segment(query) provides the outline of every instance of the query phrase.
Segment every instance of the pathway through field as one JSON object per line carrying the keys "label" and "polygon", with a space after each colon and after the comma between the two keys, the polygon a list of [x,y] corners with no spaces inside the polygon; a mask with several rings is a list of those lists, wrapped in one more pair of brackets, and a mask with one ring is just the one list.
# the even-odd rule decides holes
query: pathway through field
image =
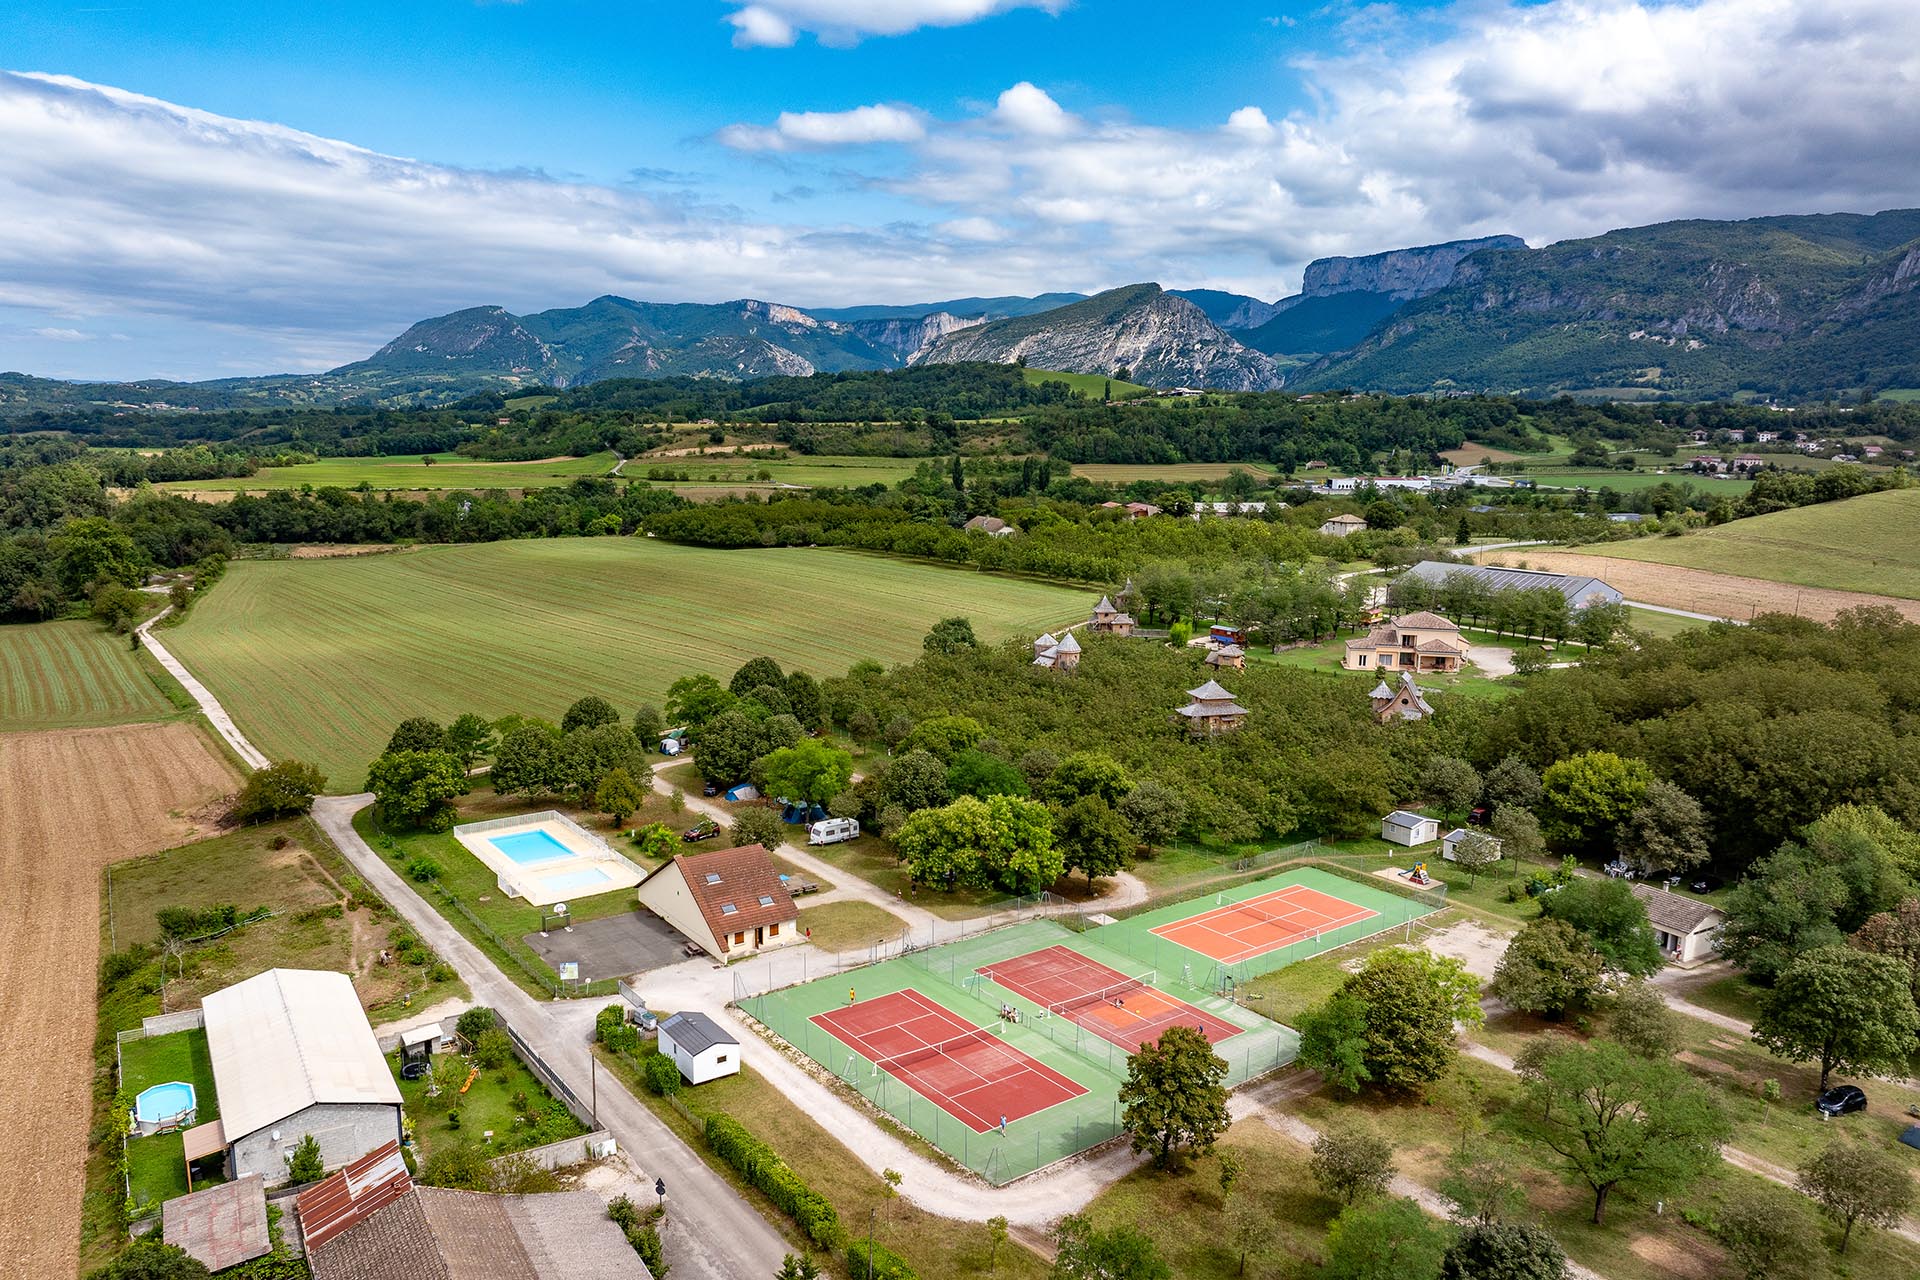
{"label": "pathway through field", "polygon": [[0,1164],[0,1254],[9,1275],[64,1276],[75,1274],[91,1099],[95,979],[100,939],[100,872],[107,863],[181,844],[209,825],[197,813],[238,785],[234,770],[195,724],[171,723],[0,735],[0,939],[0,992],[0,1132],[8,1136],[8,1158]]}

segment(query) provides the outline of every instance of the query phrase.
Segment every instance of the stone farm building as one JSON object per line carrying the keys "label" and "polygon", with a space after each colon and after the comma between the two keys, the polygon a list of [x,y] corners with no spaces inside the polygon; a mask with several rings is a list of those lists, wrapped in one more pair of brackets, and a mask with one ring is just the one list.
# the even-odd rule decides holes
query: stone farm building
{"label": "stone farm building", "polygon": [[1205,664],[1217,671],[1222,669],[1245,670],[1245,652],[1238,644],[1227,643],[1211,649],[1204,660]]}
{"label": "stone farm building", "polygon": [[1458,626],[1438,614],[1422,611],[1397,617],[1346,643],[1342,666],[1348,670],[1415,671],[1447,674],[1458,673],[1470,647],[1460,636]]}
{"label": "stone farm building", "polygon": [[276,968],[206,996],[202,1012],[220,1111],[221,1135],[233,1179],[260,1173],[269,1184],[286,1181],[288,1160],[306,1135],[316,1138],[325,1167],[336,1168],[400,1137],[400,1093],[349,979],[342,973]]}
{"label": "stone farm building", "polygon": [[1342,514],[1330,518],[1319,526],[1319,532],[1328,536],[1344,537],[1364,529],[1368,526],[1364,518],[1350,514]]}
{"label": "stone farm building", "polygon": [[1201,736],[1212,736],[1240,729],[1249,714],[1236,700],[1234,695],[1214,681],[1210,680],[1201,686],[1188,691],[1190,702],[1176,713],[1184,722],[1190,733]]}
{"label": "stone farm building", "polygon": [[1464,581],[1475,583],[1494,591],[1550,588],[1561,592],[1570,608],[1581,609],[1591,604],[1617,604],[1625,600],[1621,592],[1597,578],[1499,566],[1475,565],[1436,561],[1423,561],[1409,568],[1401,577],[1437,587],[1452,582]]}
{"label": "stone farm building", "polygon": [[800,940],[796,906],[764,847],[756,844],[722,850],[676,856],[648,875],[637,888],[638,901],[716,959],[727,960]]}

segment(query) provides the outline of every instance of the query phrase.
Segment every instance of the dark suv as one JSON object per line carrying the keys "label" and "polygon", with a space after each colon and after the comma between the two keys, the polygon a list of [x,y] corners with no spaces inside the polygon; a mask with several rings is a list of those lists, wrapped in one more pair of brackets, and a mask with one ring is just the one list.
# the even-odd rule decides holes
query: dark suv
{"label": "dark suv", "polygon": [[1834,1086],[1820,1095],[1816,1102],[1816,1109],[1828,1118],[1866,1109],[1868,1102],[1867,1096],[1859,1087],[1851,1085]]}

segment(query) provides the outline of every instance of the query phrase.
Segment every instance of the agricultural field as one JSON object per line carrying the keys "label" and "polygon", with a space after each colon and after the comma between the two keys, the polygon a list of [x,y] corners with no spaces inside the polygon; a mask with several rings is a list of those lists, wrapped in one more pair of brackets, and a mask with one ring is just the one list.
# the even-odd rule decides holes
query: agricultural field
{"label": "agricultural field", "polygon": [[1610,489],[1623,493],[1641,492],[1665,484],[1688,484],[1710,496],[1736,499],[1745,495],[1752,487],[1751,481],[1710,477],[1677,470],[1662,474],[1649,470],[1624,471],[1605,468],[1557,468],[1526,471],[1525,477],[1542,487],[1601,490]]}
{"label": "agricultural field", "polygon": [[577,478],[608,475],[618,459],[609,451],[582,458],[563,457],[527,462],[484,462],[451,453],[412,456],[323,458],[317,462],[288,467],[265,467],[252,476],[171,482],[156,487],[175,492],[248,492],[333,486],[352,489],[364,484],[378,490],[440,490],[519,489],[565,485]]}
{"label": "agricultural field", "polygon": [[177,709],[162,689],[173,683],[150,659],[131,650],[127,637],[112,635],[95,622],[75,620],[0,626],[0,733],[122,723],[163,718]]}
{"label": "agricultural field", "polygon": [[[890,486],[912,474],[922,459],[858,456],[819,455],[769,458],[750,453],[642,457],[630,461],[622,473],[623,478],[649,480],[697,498],[709,486],[752,489],[854,487],[878,484]],[[656,478],[663,471],[671,472],[674,479]]]}
{"label": "agricultural field", "polygon": [[1098,374],[1070,373],[1041,370],[1028,368],[1023,370],[1025,381],[1036,385],[1048,382],[1065,382],[1079,395],[1098,401],[1110,392],[1113,399],[1120,400],[1155,394],[1153,388],[1114,379]]}
{"label": "agricultural field", "polygon": [[1617,549],[1640,546],[1638,541],[1585,548],[1579,553],[1532,549],[1532,554],[1499,551],[1485,556],[1481,562],[1598,577],[1622,591],[1628,599],[1744,622],[1763,612],[1788,612],[1826,622],[1845,609],[1872,606],[1891,606],[1911,620],[1920,622],[1920,602],[1858,592],[1796,586],[1786,583],[1618,557]]}
{"label": "agricultural field", "polygon": [[1198,462],[1165,464],[1086,463],[1073,465],[1072,471],[1074,475],[1093,480],[1121,484],[1142,480],[1168,482],[1219,481],[1236,471],[1245,472],[1265,482],[1276,474],[1270,465],[1258,462]]}
{"label": "agricultural field", "polygon": [[494,718],[515,712],[556,718],[577,697],[596,691],[629,711],[643,701],[661,705],[672,680],[697,671],[725,676],[760,653],[821,676],[838,674],[863,656],[896,663],[918,654],[926,628],[943,616],[969,616],[984,641],[1033,634],[1084,616],[1088,595],[1050,584],[837,550],[687,548],[638,539],[551,539],[425,548],[401,554],[338,559],[238,563],[167,641],[178,657],[215,691],[251,739],[272,757],[315,761],[339,791],[355,791],[398,720],[420,713],[446,721],[467,710]]}
{"label": "agricultural field", "polygon": [[1882,492],[1743,519],[1676,538],[1651,538],[1579,549],[1583,553],[1726,573],[1813,588],[1825,588],[1920,600],[1920,489]]}
{"label": "agricultural field", "polygon": [[73,1275],[77,1269],[84,1159],[93,1098],[92,1041],[96,968],[101,938],[101,870],[109,863],[185,841],[209,826],[208,806],[238,786],[233,767],[197,725],[183,722],[0,735],[0,796],[6,799],[0,833],[0,936],[10,940],[0,960],[0,986],[9,996],[0,1006],[0,1124],[11,1137],[14,1158],[0,1187],[0,1255],[18,1275]]}

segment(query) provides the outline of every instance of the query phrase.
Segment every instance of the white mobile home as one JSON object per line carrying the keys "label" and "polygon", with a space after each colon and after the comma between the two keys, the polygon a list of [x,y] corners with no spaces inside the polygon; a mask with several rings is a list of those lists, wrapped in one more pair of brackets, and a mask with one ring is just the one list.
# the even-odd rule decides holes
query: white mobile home
{"label": "white mobile home", "polygon": [[836,843],[856,838],[861,834],[858,819],[848,818],[827,818],[810,824],[808,828],[808,845],[819,845]]}
{"label": "white mobile home", "polygon": [[1405,846],[1421,845],[1438,839],[1440,835],[1439,820],[1403,810],[1396,810],[1382,819],[1381,838],[1390,842]]}
{"label": "white mobile home", "polygon": [[1501,845],[1499,841],[1484,832],[1476,832],[1466,828],[1456,828],[1445,835],[1442,842],[1442,856],[1444,860],[1455,861],[1457,847],[1470,836],[1479,835],[1491,843],[1495,852],[1495,861],[1499,861]]}
{"label": "white mobile home", "polygon": [[658,1045],[660,1052],[670,1057],[688,1082],[696,1085],[740,1071],[740,1045],[736,1038],[708,1015],[698,1012],[680,1012],[661,1022],[658,1029]]}

